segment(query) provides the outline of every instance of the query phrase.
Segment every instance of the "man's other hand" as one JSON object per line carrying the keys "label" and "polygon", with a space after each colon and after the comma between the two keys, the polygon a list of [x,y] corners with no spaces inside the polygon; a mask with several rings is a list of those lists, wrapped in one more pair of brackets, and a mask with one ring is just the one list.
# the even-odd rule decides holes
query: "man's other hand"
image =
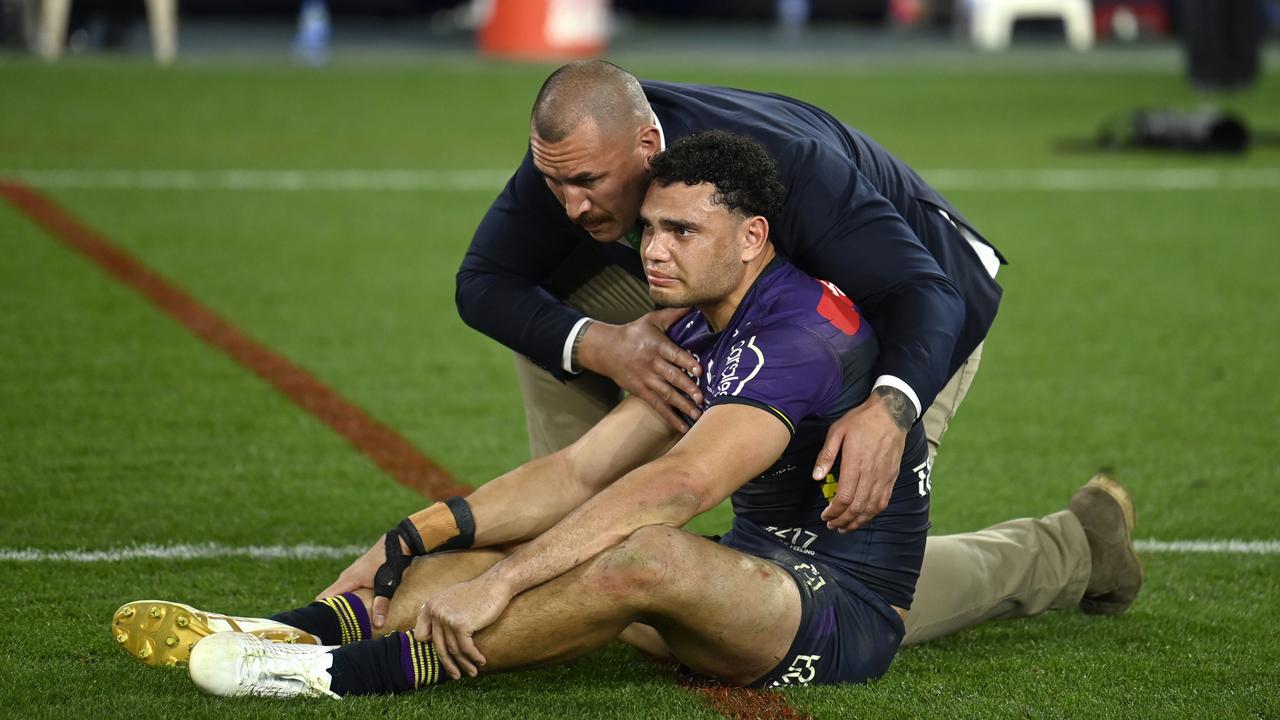
{"label": "man's other hand", "polygon": [[909,399],[899,390],[882,386],[874,390],[866,402],[851,411],[831,426],[813,471],[814,480],[820,480],[826,477],[839,456],[841,460],[837,492],[821,515],[829,528],[845,532],[854,530],[869,521],[887,506],[899,471],[907,433],[915,419],[915,410]]}
{"label": "man's other hand", "polygon": [[700,375],[701,369],[696,359],[670,340],[666,334],[667,327],[687,313],[688,309],[670,308],[652,312],[628,324],[614,325],[598,322],[591,323],[583,335],[577,358],[581,366],[612,379],[620,388],[644,400],[672,427],[683,434],[690,428],[681,415],[696,420],[703,397],[691,375]]}

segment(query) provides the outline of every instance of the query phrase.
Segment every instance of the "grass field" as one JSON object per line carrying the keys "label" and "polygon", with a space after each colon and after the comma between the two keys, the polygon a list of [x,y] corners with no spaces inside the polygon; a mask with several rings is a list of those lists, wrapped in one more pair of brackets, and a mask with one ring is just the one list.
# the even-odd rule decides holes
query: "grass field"
{"label": "grass field", "polygon": [[[858,67],[709,68],[651,58],[631,65],[639,74],[784,92],[832,109],[932,176],[1012,261],[1000,274],[1006,297],[974,389],[949,434],[934,474],[936,532],[969,531],[1006,518],[1055,511],[1098,466],[1111,466],[1137,496],[1140,538],[1280,540],[1280,458],[1277,454],[1280,271],[1280,148],[1260,148],[1245,158],[1058,154],[1055,139],[1089,134],[1104,117],[1134,106],[1197,103],[1178,72],[1043,68],[1018,62]],[[37,171],[408,170],[509,170],[524,150],[527,107],[546,69],[441,58],[430,62],[341,64],[317,73],[278,65],[182,65],[163,71],[130,62],[78,61],[55,67],[0,60],[0,174],[31,179],[66,209],[260,341],[306,368],[473,486],[522,461],[526,443],[509,353],[463,326],[453,310],[453,274],[478,219],[497,190],[226,189],[110,187]],[[141,544],[364,545],[422,502],[327,428],[52,238],[9,204],[0,207],[0,550],[108,550]],[[867,687],[794,689],[785,701],[817,717],[1280,717],[1280,557],[1273,554],[1149,552],[1144,593],[1125,616],[1100,620],[1072,612],[989,625],[902,652],[888,676]],[[111,611],[126,600],[157,596],[239,614],[265,614],[304,603],[346,564],[345,558],[290,560],[213,559],[27,562],[0,558],[0,714],[16,717],[717,717],[703,698],[674,684],[668,671],[616,646],[566,668],[468,682],[409,697],[302,703],[212,700],[199,694],[182,673],[146,670],[118,650],[106,631]],[[1231,102],[1258,126],[1280,128],[1280,82],[1274,76]],[[1097,173],[1109,189],[1047,189],[1033,181],[1051,168]],[[1192,189],[1151,189],[1142,178],[1193,178]],[[723,507],[695,521],[700,531],[724,527],[729,513]],[[1013,182],[983,182],[1007,169]]]}

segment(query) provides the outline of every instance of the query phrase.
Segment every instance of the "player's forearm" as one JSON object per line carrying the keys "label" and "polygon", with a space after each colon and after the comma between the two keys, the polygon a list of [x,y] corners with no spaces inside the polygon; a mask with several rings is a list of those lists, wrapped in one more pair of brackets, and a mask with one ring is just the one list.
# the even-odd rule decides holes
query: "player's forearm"
{"label": "player's forearm", "polygon": [[[466,502],[474,522],[474,539],[471,547],[494,546],[529,539],[551,527],[592,495],[596,489],[581,482],[567,460],[564,451],[531,461],[483,485],[468,496]],[[433,521],[432,506],[410,517],[426,537],[425,525]]]}
{"label": "player's forearm", "polygon": [[650,525],[682,526],[705,508],[708,499],[690,473],[659,460],[634,471],[599,493],[548,530],[491,569],[488,573],[514,595],[548,581],[574,568],[603,551],[619,544],[637,530]]}

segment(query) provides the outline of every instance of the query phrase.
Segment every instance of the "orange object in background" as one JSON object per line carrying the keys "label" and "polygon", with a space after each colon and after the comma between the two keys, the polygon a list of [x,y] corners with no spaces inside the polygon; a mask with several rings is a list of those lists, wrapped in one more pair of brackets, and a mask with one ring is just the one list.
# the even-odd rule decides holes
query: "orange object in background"
{"label": "orange object in background", "polygon": [[482,20],[478,36],[479,48],[483,54],[522,59],[540,60],[588,57],[602,53],[607,45],[609,0],[489,0],[490,14]]}

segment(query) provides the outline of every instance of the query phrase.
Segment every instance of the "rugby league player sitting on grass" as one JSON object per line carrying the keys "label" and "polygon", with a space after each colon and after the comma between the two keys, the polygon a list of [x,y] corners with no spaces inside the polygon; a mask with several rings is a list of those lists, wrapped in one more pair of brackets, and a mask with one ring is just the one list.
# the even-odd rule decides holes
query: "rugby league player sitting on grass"
{"label": "rugby league player sitting on grass", "polygon": [[[142,600],[117,610],[112,629],[118,642],[149,664],[188,664],[197,686],[216,695],[336,696],[401,692],[484,673],[509,671],[571,660],[619,638],[655,656],[673,658],[695,673],[754,687],[866,681],[886,672],[903,638],[929,527],[929,482],[925,439],[919,423],[911,430],[889,506],[853,533],[831,530],[821,517],[837,481],[815,482],[809,474],[830,424],[867,398],[877,345],[870,327],[839,288],[805,275],[776,253],[768,232],[784,196],[772,158],[753,140],[713,130],[687,137],[652,159],[652,181],[641,210],[642,254],[653,299],[662,305],[692,309],[669,330],[673,340],[698,360],[702,413],[683,436],[644,401],[629,397],[575,444],[495,479],[464,499],[440,502],[405,520],[354,564],[314,604],[265,619],[219,617],[176,603]],[[1071,502],[1097,552],[1130,557],[1131,506],[1123,488],[1096,477]],[[1125,564],[1096,561],[1062,584],[1071,604],[1106,584],[1109,594],[1139,578],[1095,578],[1096,571]],[[733,527],[717,541],[682,530],[685,523],[732,497]]]}

